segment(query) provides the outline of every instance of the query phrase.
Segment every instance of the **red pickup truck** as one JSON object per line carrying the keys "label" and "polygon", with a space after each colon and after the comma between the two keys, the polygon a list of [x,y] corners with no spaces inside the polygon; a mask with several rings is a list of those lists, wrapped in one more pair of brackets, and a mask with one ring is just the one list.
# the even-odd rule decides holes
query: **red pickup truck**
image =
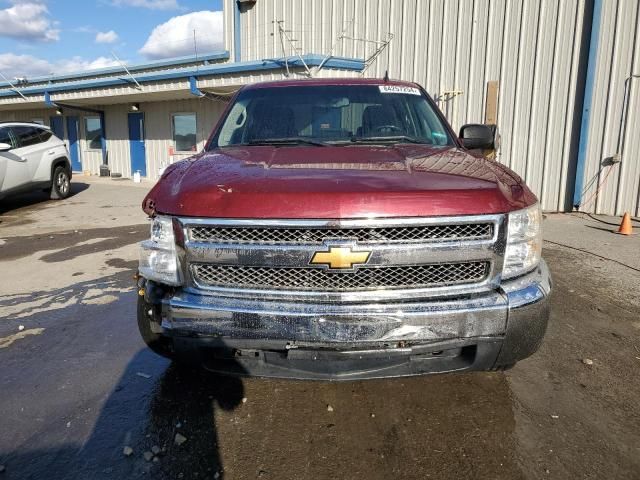
{"label": "red pickup truck", "polygon": [[458,138],[428,94],[415,83],[369,79],[312,79],[255,84],[241,88],[230,102],[202,152],[168,167],[142,204],[152,221],[150,239],[140,245],[138,323],[143,339],[156,352],[179,361],[195,362],[215,372],[262,376],[338,380],[387,377],[454,371],[504,369],[536,352],[543,338],[549,315],[550,275],[541,254],[541,211],[537,199],[517,175],[499,162],[472,155],[468,150],[493,148],[493,129],[483,125],[464,125]]}

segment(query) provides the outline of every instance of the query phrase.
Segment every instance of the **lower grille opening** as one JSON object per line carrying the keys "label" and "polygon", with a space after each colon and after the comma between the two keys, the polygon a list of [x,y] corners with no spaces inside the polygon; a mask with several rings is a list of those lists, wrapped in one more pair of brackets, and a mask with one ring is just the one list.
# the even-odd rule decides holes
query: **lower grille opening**
{"label": "lower grille opening", "polygon": [[363,291],[385,289],[405,289],[428,288],[481,282],[487,278],[490,268],[489,262],[462,262],[450,263],[381,267],[362,267],[352,272],[334,272],[317,268],[295,267],[262,267],[231,265],[193,264],[191,268],[194,279],[198,286],[241,289],[318,291],[334,292]]}

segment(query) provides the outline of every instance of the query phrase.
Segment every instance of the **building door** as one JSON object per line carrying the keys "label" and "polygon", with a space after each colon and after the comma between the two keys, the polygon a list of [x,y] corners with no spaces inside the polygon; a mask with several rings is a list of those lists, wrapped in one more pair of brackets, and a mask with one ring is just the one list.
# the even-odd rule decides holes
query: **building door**
{"label": "building door", "polygon": [[144,118],[143,113],[128,113],[129,142],[130,144],[130,149],[131,167],[132,175],[139,170],[141,176],[147,176],[146,157],[144,135]]}
{"label": "building door", "polygon": [[72,169],[75,172],[81,172],[82,168],[79,145],[79,124],[78,117],[72,116],[67,117],[67,128],[70,158]]}
{"label": "building door", "polygon": [[50,116],[50,126],[52,131],[55,136],[64,141],[64,129],[63,118],[60,116]]}

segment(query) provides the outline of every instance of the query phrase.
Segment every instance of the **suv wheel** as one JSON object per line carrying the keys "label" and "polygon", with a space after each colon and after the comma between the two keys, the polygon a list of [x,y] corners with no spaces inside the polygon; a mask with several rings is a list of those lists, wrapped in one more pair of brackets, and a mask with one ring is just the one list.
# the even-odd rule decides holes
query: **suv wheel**
{"label": "suv wheel", "polygon": [[54,169],[51,188],[50,193],[50,199],[63,199],[69,196],[70,190],[70,178],[68,170],[63,166],[59,166]]}

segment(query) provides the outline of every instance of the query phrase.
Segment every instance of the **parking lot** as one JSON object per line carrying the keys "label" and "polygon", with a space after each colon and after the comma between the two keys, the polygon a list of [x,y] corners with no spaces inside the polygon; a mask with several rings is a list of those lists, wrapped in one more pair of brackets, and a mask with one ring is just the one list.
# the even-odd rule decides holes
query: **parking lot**
{"label": "parking lot", "polygon": [[60,202],[49,201],[39,192],[0,202],[0,389],[2,478],[170,478],[227,479],[406,478],[525,478],[640,478],[640,235],[625,237],[612,234],[620,219],[572,214],[546,216],[544,253],[555,281],[551,322],[541,351],[506,373],[472,373],[344,383],[307,382],[217,377],[203,372],[180,370],[147,350],[139,336],[135,320],[137,243],[148,235],[148,224],[139,204],[150,185],[80,176],[74,179],[71,198]]}

